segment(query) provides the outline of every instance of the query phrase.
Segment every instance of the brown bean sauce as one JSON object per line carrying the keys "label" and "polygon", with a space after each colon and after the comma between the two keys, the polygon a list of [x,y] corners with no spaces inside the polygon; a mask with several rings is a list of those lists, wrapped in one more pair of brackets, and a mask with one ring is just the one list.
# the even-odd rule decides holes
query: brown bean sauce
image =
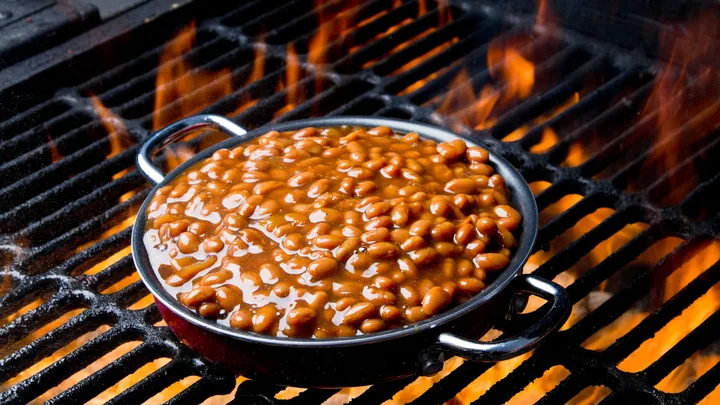
{"label": "brown bean sauce", "polygon": [[478,147],[468,148],[463,140],[437,144],[414,133],[397,135],[388,127],[309,128],[283,133],[272,131],[231,150],[222,149],[185,171],[155,194],[148,209],[144,241],[152,266],[170,293],[200,315],[230,327],[278,336],[329,338],[370,333],[422,321],[470,298],[484,289],[487,274],[507,268],[516,243],[513,233],[522,221],[519,213],[511,207],[505,182],[488,163],[488,152]]}

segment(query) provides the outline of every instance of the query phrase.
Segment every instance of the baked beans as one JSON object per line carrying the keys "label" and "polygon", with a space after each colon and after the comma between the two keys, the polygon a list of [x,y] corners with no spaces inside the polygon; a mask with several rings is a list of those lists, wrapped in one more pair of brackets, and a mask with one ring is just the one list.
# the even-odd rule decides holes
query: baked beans
{"label": "baked beans", "polygon": [[515,234],[523,218],[510,204],[505,182],[488,163],[489,153],[480,147],[468,147],[463,140],[440,143],[422,138],[416,133],[397,135],[389,128],[333,127],[284,132],[271,131],[232,150],[220,149],[158,190],[149,206],[144,240],[152,266],[164,282],[165,288],[187,307],[208,318],[237,329],[278,336],[319,338],[351,336],[399,327],[439,314],[485,289],[487,275],[505,269],[516,246]]}

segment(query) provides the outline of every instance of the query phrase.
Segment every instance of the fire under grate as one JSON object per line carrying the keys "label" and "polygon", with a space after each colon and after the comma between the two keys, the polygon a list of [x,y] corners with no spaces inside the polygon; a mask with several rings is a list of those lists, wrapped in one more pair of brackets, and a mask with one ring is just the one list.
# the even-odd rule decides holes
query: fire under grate
{"label": "fire under grate", "polygon": [[[717,322],[720,315],[720,216],[711,196],[719,186],[717,77],[711,74],[690,75],[623,54],[529,18],[511,18],[479,3],[414,1],[330,2],[259,0],[209,16],[197,1],[178,7],[159,0],[130,12],[121,23],[69,42],[52,67],[30,58],[25,81],[2,85],[11,106],[0,112],[0,251],[5,265],[0,295],[0,403],[152,402],[201,403],[209,399],[240,404],[344,402],[373,404],[392,399],[415,404],[460,403],[637,403],[682,404],[717,398],[720,375]],[[502,154],[518,168],[536,192],[542,221],[536,252],[526,270],[564,284],[575,304],[569,324],[531,355],[492,366],[449,359],[440,377],[399,380],[362,389],[296,391],[244,379],[202,360],[179,342],[162,322],[129,257],[130,225],[150,187],[133,167],[136,145],[160,126],[199,111],[225,114],[250,129],[271,122],[325,115],[375,115],[409,119],[447,126],[470,136]],[[209,142],[199,137],[166,156],[166,164]],[[509,334],[532,322],[537,313],[527,313],[498,328]],[[536,73],[529,89],[521,70],[529,62]],[[169,27],[190,26],[178,33]]]}

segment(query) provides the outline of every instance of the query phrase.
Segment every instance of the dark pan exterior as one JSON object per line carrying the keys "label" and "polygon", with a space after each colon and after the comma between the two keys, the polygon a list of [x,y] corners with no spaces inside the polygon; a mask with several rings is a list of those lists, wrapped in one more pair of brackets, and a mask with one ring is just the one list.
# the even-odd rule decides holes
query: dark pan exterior
{"label": "dark pan exterior", "polygon": [[274,337],[232,329],[204,319],[183,306],[167,292],[150,266],[143,242],[147,206],[157,190],[186,169],[221,148],[230,148],[272,130],[284,131],[313,126],[320,127],[351,125],[368,127],[387,126],[399,132],[418,132],[422,137],[442,141],[464,139],[469,145],[478,145],[471,140],[434,126],[405,121],[371,117],[333,117],[304,120],[266,126],[213,146],[194,157],[171,172],[151,192],[140,209],[133,229],[132,244],[133,258],[141,277],[154,296],[159,309],[170,328],[189,346],[214,362],[223,364],[251,378],[264,379],[280,384],[307,387],[336,387],[366,385],[419,373],[418,360],[422,351],[436,344],[437,336],[442,332],[450,332],[469,338],[478,339],[507,313],[512,293],[506,288],[521,271],[531,252],[537,234],[538,214],[533,194],[519,172],[500,156],[490,150],[490,163],[506,181],[514,205],[523,217],[518,237],[518,245],[510,264],[484,291],[465,303],[424,321],[402,328],[357,337],[325,339],[295,339]]}

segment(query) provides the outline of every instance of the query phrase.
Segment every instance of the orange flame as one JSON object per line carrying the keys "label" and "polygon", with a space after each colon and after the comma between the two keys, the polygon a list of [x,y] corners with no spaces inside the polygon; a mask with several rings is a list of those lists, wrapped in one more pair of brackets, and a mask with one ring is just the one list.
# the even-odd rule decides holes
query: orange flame
{"label": "orange flame", "polygon": [[[687,117],[698,113],[717,101],[717,71],[706,66],[706,58],[714,54],[715,42],[707,33],[714,29],[718,23],[708,14],[688,23],[685,28],[687,34],[676,38],[668,35],[660,38],[660,49],[669,61],[658,73],[645,109],[646,113],[657,111],[657,126],[651,158],[646,159],[645,169],[659,176],[676,167],[695,152],[694,143],[708,136],[717,125],[716,119],[708,120],[678,135],[688,123]],[[682,175],[670,180],[670,187],[691,191],[699,182],[697,174],[694,170],[689,170]],[[666,197],[672,205],[679,203],[684,196],[677,193],[671,193]],[[698,91],[688,91],[687,86],[694,81],[698,82],[696,86]]]}
{"label": "orange flame", "polygon": [[189,116],[199,112],[232,92],[232,81],[230,68],[225,68],[218,72],[205,72],[198,69],[194,69],[184,60],[183,56],[192,50],[196,38],[195,21],[185,28],[170,42],[164,47],[160,57],[160,63],[156,79],[156,94],[153,118],[153,129],[159,129],[175,121],[180,118]]}
{"label": "orange flame", "polygon": [[56,163],[57,162],[63,158],[63,157],[56,145],[52,139],[49,133],[47,133],[46,136],[48,143],[48,148],[50,153],[51,163],[52,164]]}
{"label": "orange flame", "polygon": [[[507,85],[502,94],[501,103],[505,103],[517,99],[525,99],[530,95],[534,85],[535,77],[533,64],[522,56],[516,49],[510,48],[504,48],[497,46],[491,46],[488,50],[488,64],[491,68],[491,73],[506,81]],[[492,68],[496,66],[500,66],[500,72],[495,68]]]}
{"label": "orange flame", "polygon": [[109,137],[111,149],[106,158],[109,159],[126,149],[132,142],[129,137],[126,125],[121,119],[106,107],[103,104],[99,98],[93,95],[91,98],[91,102],[95,110],[96,114],[100,117],[102,124],[107,132]]}
{"label": "orange flame", "polygon": [[461,70],[453,80],[450,86],[450,90],[438,107],[437,111],[446,115],[458,116],[465,125],[477,129],[485,129],[493,126],[496,122],[492,115],[496,108],[527,97],[531,94],[535,81],[534,64],[523,56],[514,46],[505,46],[494,41],[489,46],[487,57],[487,63],[492,77],[496,80],[498,84],[486,84],[476,96],[472,85],[470,76],[465,69]]}
{"label": "orange flame", "polygon": [[[245,84],[247,86],[263,78],[265,74],[265,64],[266,60],[265,51],[265,44],[261,42],[255,47],[253,65],[251,73]],[[227,115],[233,117],[245,111],[255,105],[258,101],[258,99],[254,99],[247,93],[242,97],[238,107]]]}

